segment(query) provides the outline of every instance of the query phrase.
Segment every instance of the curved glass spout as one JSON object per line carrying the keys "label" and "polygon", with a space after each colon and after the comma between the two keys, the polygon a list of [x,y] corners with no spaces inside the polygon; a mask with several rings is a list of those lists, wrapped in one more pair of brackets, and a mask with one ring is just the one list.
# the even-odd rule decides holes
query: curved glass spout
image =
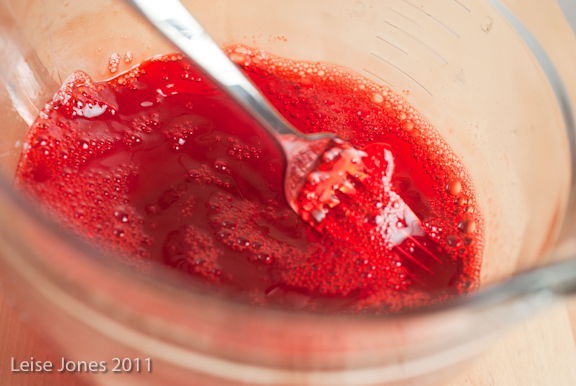
{"label": "curved glass spout", "polygon": [[48,98],[57,90],[58,86],[28,43],[16,24],[11,12],[5,3],[0,3],[0,81],[2,86],[6,91],[14,108],[23,120],[29,125],[33,122],[39,111],[43,106]]}

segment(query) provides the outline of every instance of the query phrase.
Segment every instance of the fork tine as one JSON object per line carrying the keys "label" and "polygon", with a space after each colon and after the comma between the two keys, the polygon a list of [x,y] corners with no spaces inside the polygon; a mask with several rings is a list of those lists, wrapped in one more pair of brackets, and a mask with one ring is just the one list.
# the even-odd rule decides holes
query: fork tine
{"label": "fork tine", "polygon": [[408,239],[409,239],[413,242],[420,247],[421,250],[429,256],[431,257],[442,264],[444,263],[436,256],[425,247],[412,236],[409,233],[402,229],[399,230],[404,233]]}
{"label": "fork tine", "polygon": [[397,248],[400,253],[407,257],[416,264],[423,269],[432,274],[434,274],[435,273],[431,270],[425,265],[413,256],[404,250],[404,249],[397,245],[393,246],[396,248]]}
{"label": "fork tine", "polygon": [[418,279],[418,278],[408,271],[406,271],[407,276],[411,279],[415,281],[421,285],[424,286],[426,286],[425,283]]}
{"label": "fork tine", "polygon": [[[400,253],[406,256],[412,260],[418,265],[422,267],[424,269],[428,271],[432,274],[434,273],[428,269],[418,261],[416,260],[401,248],[398,246],[394,246],[396,247]],[[424,282],[420,280],[408,270],[406,270],[406,273],[408,277],[423,286],[426,286]]]}

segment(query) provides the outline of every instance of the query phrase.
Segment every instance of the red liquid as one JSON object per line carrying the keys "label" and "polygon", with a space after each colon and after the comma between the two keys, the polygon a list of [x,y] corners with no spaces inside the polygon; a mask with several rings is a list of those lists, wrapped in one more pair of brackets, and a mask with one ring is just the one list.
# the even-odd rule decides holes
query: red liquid
{"label": "red liquid", "polygon": [[[388,175],[390,191],[379,191],[382,203],[363,202],[384,185],[350,180],[360,191],[354,200],[338,191],[339,205],[330,210],[322,228],[310,226],[291,210],[283,197],[283,165],[281,156],[265,134],[192,64],[178,56],[152,59],[110,81],[94,84],[84,73],[75,73],[42,112],[28,133],[15,181],[17,187],[60,215],[65,226],[101,248],[121,254],[129,262],[150,270],[150,261],[158,261],[211,284],[214,289],[231,289],[254,304],[333,312],[353,312],[361,309],[382,312],[432,304],[477,288],[482,246],[482,220],[467,173],[435,131],[395,94],[337,66],[289,61],[236,45],[227,50],[278,109],[302,132],[334,132],[359,149],[365,149],[372,179]],[[422,230],[391,244],[373,232],[382,230],[382,220],[371,210],[388,206],[407,205],[422,224]],[[407,218],[399,216],[401,230],[409,224]],[[374,141],[385,144],[365,148]]]}

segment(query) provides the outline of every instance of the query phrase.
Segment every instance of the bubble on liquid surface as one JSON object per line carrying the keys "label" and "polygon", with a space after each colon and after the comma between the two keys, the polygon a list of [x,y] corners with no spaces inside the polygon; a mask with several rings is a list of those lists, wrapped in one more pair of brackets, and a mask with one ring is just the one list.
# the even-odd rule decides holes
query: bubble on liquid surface
{"label": "bubble on liquid surface", "polygon": [[120,55],[117,53],[112,53],[108,61],[109,63],[109,70],[111,73],[115,73],[117,72],[120,61]]}

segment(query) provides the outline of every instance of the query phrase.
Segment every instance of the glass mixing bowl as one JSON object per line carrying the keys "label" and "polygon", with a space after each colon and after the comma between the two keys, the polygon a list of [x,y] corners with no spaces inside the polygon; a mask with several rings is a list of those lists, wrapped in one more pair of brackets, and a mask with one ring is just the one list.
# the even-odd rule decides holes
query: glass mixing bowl
{"label": "glass mixing bowl", "polygon": [[[514,283],[489,289],[475,297],[433,309],[404,315],[351,317],[304,314],[251,307],[209,294],[159,267],[153,275],[143,275],[122,267],[66,233],[10,187],[24,135],[40,108],[71,72],[81,69],[99,81],[110,77],[109,58],[132,53],[132,63],[120,62],[119,72],[156,54],[172,53],[176,50],[124,3],[110,0],[86,2],[68,0],[24,1],[1,0],[0,5],[0,108],[1,116],[0,171],[0,265],[4,285],[38,331],[71,360],[111,361],[111,358],[153,358],[153,372],[122,377],[110,372],[90,378],[92,383],[106,385],[121,384],[288,385],[434,385],[484,349],[499,330],[549,304],[554,294],[537,286],[539,276],[519,276]],[[481,272],[482,286],[508,279],[516,273],[541,264],[563,234],[570,233],[575,212],[573,196],[574,134],[571,105],[561,79],[540,45],[515,17],[496,1],[466,0],[419,2],[412,0],[352,1],[224,1],[189,1],[185,4],[220,44],[245,43],[290,59],[336,62],[396,91],[433,124],[470,172],[485,219],[485,249]],[[525,283],[535,283],[525,295]]]}

